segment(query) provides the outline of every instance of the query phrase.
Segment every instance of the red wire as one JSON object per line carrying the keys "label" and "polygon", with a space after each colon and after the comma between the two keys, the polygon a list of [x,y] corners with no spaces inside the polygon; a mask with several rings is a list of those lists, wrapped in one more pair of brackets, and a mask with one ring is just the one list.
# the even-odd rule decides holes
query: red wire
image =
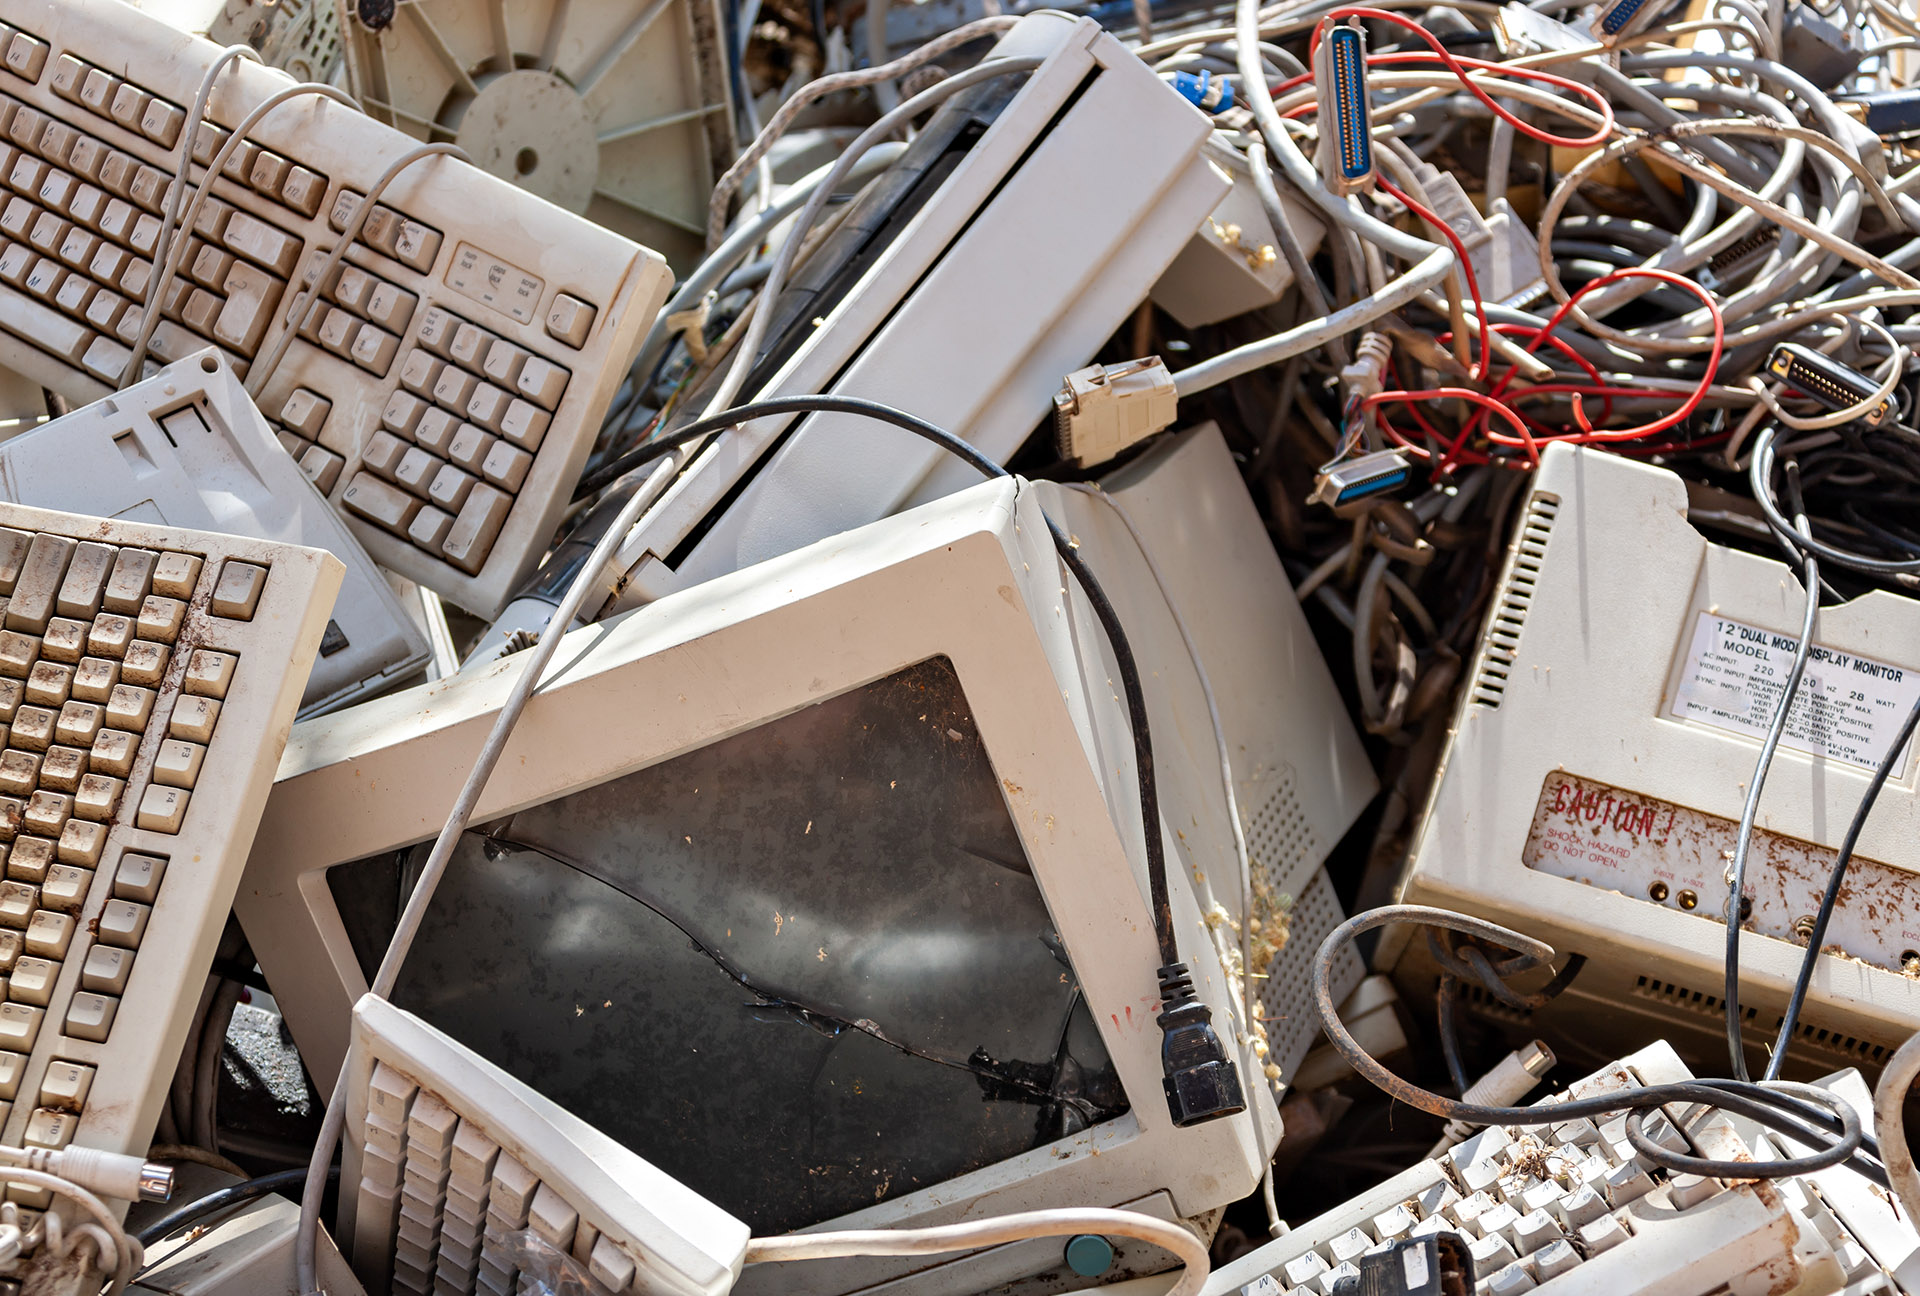
{"label": "red wire", "polygon": [[[1611,102],[1591,87],[1567,78],[1529,68],[1518,68],[1471,58],[1463,60],[1450,53],[1424,26],[1399,14],[1363,6],[1353,6],[1334,10],[1322,18],[1312,34],[1310,49],[1317,47],[1328,24],[1352,16],[1390,23],[1413,33],[1426,43],[1438,59],[1497,116],[1531,139],[1553,146],[1579,148],[1600,144],[1611,136],[1615,123]],[[1503,75],[1516,75],[1543,82],[1576,94],[1595,104],[1603,120],[1601,126],[1590,136],[1577,138],[1558,136],[1532,126],[1504,107],[1468,76],[1468,68]],[[1369,64],[1377,59],[1399,61],[1406,56],[1398,52],[1369,57]],[[1301,78],[1294,78],[1284,86],[1300,84]]]}
{"label": "red wire", "polygon": [[[1574,419],[1585,436],[1582,441],[1603,442],[1634,440],[1673,426],[1689,417],[1703,401],[1713,382],[1724,348],[1724,315],[1711,294],[1697,283],[1672,272],[1645,267],[1628,267],[1608,273],[1585,284],[1558,308],[1524,350],[1532,354],[1555,329],[1580,299],[1599,288],[1631,278],[1651,278],[1680,287],[1699,297],[1713,321],[1713,341],[1708,361],[1699,383],[1676,412],[1635,428],[1601,431],[1594,429],[1584,410],[1581,391],[1572,390]],[[1516,370],[1510,369],[1492,393],[1496,399],[1504,393]],[[1518,444],[1488,430],[1488,439],[1503,444]],[[1549,389],[1547,385],[1533,390]]]}
{"label": "red wire", "polygon": [[1450,226],[1435,213],[1403,192],[1381,175],[1376,181],[1379,187],[1441,233],[1451,245],[1463,274],[1470,297],[1475,306],[1480,336],[1480,356],[1472,376],[1478,381],[1485,381],[1491,362],[1490,329],[1476,277],[1463,242]]}

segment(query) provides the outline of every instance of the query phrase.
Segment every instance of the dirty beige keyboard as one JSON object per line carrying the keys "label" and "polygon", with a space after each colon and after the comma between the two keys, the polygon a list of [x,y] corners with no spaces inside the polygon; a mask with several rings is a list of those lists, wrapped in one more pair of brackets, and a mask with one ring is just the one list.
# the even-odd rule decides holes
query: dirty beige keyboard
{"label": "dirty beige keyboard", "polygon": [[[1490,1127],[1212,1273],[1202,1296],[1329,1296],[1360,1275],[1361,1262],[1405,1240],[1452,1233],[1471,1254],[1475,1296],[1643,1296],[1679,1292],[1795,1290],[1799,1296],[1895,1296],[1903,1289],[1892,1276],[1920,1246],[1911,1224],[1898,1216],[1886,1194],[1844,1166],[1764,1183],[1668,1173],[1629,1143],[1623,1114],[1525,1128]],[[1675,1105],[1648,1117],[1644,1130],[1662,1148],[1727,1160],[1774,1160],[1807,1152],[1746,1121],[1715,1115],[1696,1121]],[[1660,1042],[1603,1069],[1565,1091],[1573,1098],[1694,1078],[1667,1044]],[[1846,1071],[1819,1081],[1864,1114],[1872,1100],[1857,1071]]]}
{"label": "dirty beige keyboard", "polygon": [[413,1014],[368,994],[354,1009],[341,1201],[342,1225],[350,1224],[353,1265],[369,1291],[404,1296],[511,1296],[515,1292],[558,1291],[657,1296],[726,1296],[739,1274],[748,1237],[746,1225]]}
{"label": "dirty beige keyboard", "polygon": [[[667,291],[670,276],[658,255],[452,158],[425,158],[401,172],[369,215],[359,240],[298,322],[286,322],[295,294],[337,242],[374,179],[418,142],[337,103],[302,95],[273,110],[232,153],[185,239],[178,275],[164,287],[148,350],[155,366],[214,344],[241,373],[290,326],[297,334],[257,401],[300,466],[351,521],[377,561],[483,615],[494,613],[545,551],[624,371]],[[237,121],[289,82],[282,74],[242,60],[220,73],[201,129],[185,141],[187,109],[219,49],[116,0],[0,0],[0,362],[81,403],[120,386],[142,323],[163,211],[181,149],[190,145],[196,184]]]}
{"label": "dirty beige keyboard", "polygon": [[[72,1142],[132,1154],[146,1151],[232,900],[273,774],[342,576],[341,564],[324,551],[206,533],[116,522],[0,504],[0,991],[0,1143],[57,1149]],[[6,1196],[36,1209],[47,1204],[43,1190],[12,1186]]]}

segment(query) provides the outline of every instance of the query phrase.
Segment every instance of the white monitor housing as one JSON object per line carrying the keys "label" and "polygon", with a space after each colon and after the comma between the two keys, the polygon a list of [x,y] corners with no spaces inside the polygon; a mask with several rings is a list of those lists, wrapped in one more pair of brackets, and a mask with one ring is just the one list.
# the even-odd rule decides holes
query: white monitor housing
{"label": "white monitor housing", "polygon": [[[771,1228],[932,1224],[1073,1201],[1195,1219],[1251,1192],[1280,1131],[1272,1091],[1246,1073],[1247,1113],[1174,1128],[1162,1084],[1156,952],[1127,719],[1112,656],[1053,550],[1037,489],[1003,478],[684,591],[618,619],[571,632],[519,723],[431,909],[394,999],[763,1232]],[[236,908],[313,1074],[330,1077],[346,1052],[350,1016],[423,844],[433,837],[523,660],[511,658],[296,727]],[[1019,1280],[1042,1292],[1077,1285],[1056,1242],[1026,1242],[967,1257],[852,1260],[748,1269],[743,1288],[827,1294],[878,1288],[912,1273],[917,1292],[956,1296]],[[1236,989],[1209,939],[1170,797],[1161,823],[1180,953],[1234,1054]],[[750,1110],[728,1105],[719,1077],[791,1071],[798,1055],[818,1059],[809,1081]],[[1163,1252],[1126,1243],[1111,1277],[1171,1266]],[[796,1171],[785,1162],[796,1128],[819,1140]],[[696,993],[692,968],[722,980]],[[793,1203],[796,1173],[814,1203]]]}
{"label": "white monitor housing", "polygon": [[[1201,155],[1211,122],[1094,21],[1051,12],[1029,15],[1000,38],[989,58],[1043,57],[1039,68],[974,86],[937,110],[914,145],[863,196],[777,304],[769,339],[741,399],[822,393],[877,399],[953,430],[1002,463],[1052,416],[1052,400],[1067,374],[1085,365],[1133,312],[1228,190],[1228,178]],[[877,438],[872,426],[849,415],[764,418],[714,440],[652,509],[620,552],[630,578],[622,606],[652,599],[973,484],[973,470],[914,438]]]}
{"label": "white monitor housing", "polygon": [[[1609,454],[1551,446],[1528,493],[1401,891],[1403,900],[1470,912],[1530,933],[1588,961],[1567,992],[1534,1014],[1529,1028],[1607,1052],[1660,1033],[1712,1074],[1724,1069],[1724,878],[1762,737],[1788,674],[1805,604],[1795,573],[1779,560],[1711,543],[1688,523],[1686,486],[1674,473]],[[1819,612],[1813,654],[1761,800],[1745,887],[1752,905],[1741,946],[1741,998],[1751,1067],[1765,1060],[1805,950],[1801,927],[1816,912],[1837,848],[1879,762],[1920,690],[1920,602],[1879,590]],[[1920,1025],[1920,984],[1903,971],[1920,947],[1920,803],[1912,751],[1901,756],[1861,835],[1791,1047],[1799,1071],[1878,1064]],[[1431,982],[1424,944],[1402,938],[1382,947],[1408,983]],[[1508,1012],[1469,991],[1469,1001],[1495,1016]]]}

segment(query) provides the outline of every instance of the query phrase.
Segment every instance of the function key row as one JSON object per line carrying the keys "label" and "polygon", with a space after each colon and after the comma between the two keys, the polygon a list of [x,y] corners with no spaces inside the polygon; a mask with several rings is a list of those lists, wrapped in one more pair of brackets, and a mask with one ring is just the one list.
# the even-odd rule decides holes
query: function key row
{"label": "function key row", "polygon": [[69,53],[55,58],[49,85],[55,94],[156,143],[163,148],[173,148],[185,122],[185,110],[178,105],[154,95],[134,83],[81,60]]}
{"label": "function key row", "polygon": [[[229,155],[221,171],[225,177],[287,207],[303,218],[314,218],[323,203],[329,182],[325,175],[264,148],[249,140],[243,140]],[[193,159],[203,167],[209,166],[231,135],[231,131],[204,120],[196,131],[193,148]]]}

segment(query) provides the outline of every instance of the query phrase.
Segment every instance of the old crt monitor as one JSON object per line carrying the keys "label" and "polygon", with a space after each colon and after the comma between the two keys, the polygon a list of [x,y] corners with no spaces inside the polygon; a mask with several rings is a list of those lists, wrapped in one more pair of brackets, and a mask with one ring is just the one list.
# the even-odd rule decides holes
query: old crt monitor
{"label": "old crt monitor", "polygon": [[[1516,1026],[1607,1050],[1659,1033],[1703,1065],[1726,1066],[1723,1002],[1726,880],[1747,787],[1797,644],[1806,595],[1781,560],[1712,543],[1688,522],[1685,484],[1671,472],[1604,453],[1552,446],[1531,485],[1402,889],[1404,900],[1469,912],[1520,929],[1588,960],[1567,992]],[[1741,946],[1741,1008],[1751,1067],[1774,1040],[1841,837],[1920,688],[1920,603],[1883,590],[1820,609],[1811,657],[1760,800],[1745,884],[1750,906]],[[1907,970],[1920,944],[1920,806],[1912,749],[1902,754],[1863,827],[1790,1047],[1797,1070],[1877,1065],[1920,1025],[1920,985]],[[1405,982],[1432,984],[1423,942],[1410,942],[1398,968]]]}
{"label": "old crt monitor", "polygon": [[[931,1224],[1070,1201],[1196,1218],[1253,1190],[1279,1131],[1271,1091],[1248,1075],[1246,1112],[1178,1130],[1163,1089],[1155,947],[1129,732],[1112,655],[1055,554],[1034,488],[1003,478],[674,595],[621,618],[571,632],[514,733],[415,942],[393,1000],[764,1234],[809,1227]],[[345,1052],[352,1004],[366,987],[424,854],[521,663],[510,659],[297,728],[236,906],[310,1069],[331,1077]],[[838,1294],[918,1272],[928,1292],[970,1292],[1060,1269],[1060,1243],[1033,1241],[974,1256],[846,1260],[747,1273],[746,1287]],[[1177,835],[1161,825],[1179,947],[1223,1040],[1237,1056],[1236,989],[1210,942]],[[1112,1276],[1170,1267],[1164,1253],[1127,1243]]]}

